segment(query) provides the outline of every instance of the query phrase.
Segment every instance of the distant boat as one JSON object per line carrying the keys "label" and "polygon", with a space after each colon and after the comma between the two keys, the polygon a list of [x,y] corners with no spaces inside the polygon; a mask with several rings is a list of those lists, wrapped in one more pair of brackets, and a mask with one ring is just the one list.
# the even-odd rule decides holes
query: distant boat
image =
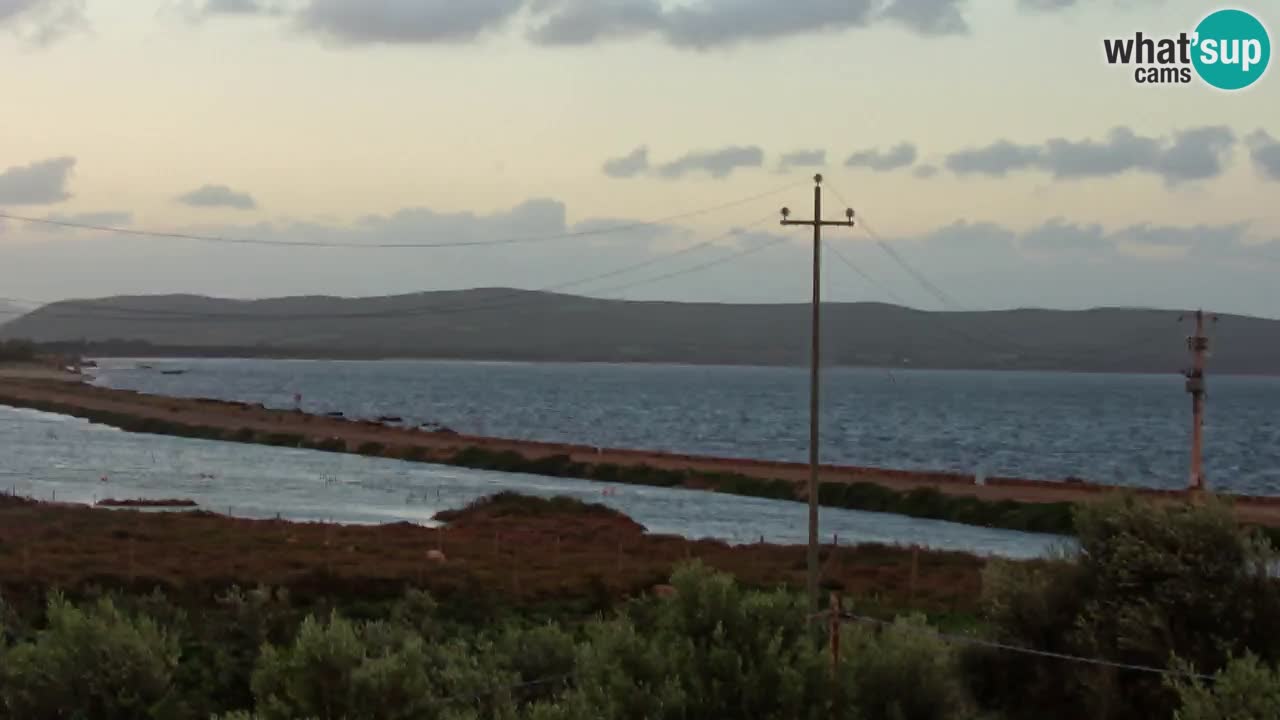
{"label": "distant boat", "polygon": [[186,373],[186,370],[163,370],[162,373],[164,375],[182,375]]}

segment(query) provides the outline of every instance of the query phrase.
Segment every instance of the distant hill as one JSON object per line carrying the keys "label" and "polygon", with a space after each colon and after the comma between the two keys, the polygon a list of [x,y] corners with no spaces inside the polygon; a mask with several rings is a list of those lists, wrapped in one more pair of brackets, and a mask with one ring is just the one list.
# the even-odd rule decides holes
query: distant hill
{"label": "distant hill", "polygon": [[4,301],[0,301],[0,325],[3,325],[24,315],[30,311],[29,308]]}
{"label": "distant hill", "polygon": [[[245,301],[185,295],[120,297],[53,303],[0,328],[0,338],[26,338],[103,355],[179,355],[362,358],[407,357],[545,361],[653,362],[801,365],[809,361],[809,307],[805,304],[731,304],[617,301],[510,289],[479,289],[370,298],[300,297]],[[1187,363],[1185,340],[1191,324],[1178,322],[1179,310],[1101,309],[1082,311],[1025,310],[931,313],[878,303],[832,303],[824,306],[824,360],[830,365],[989,369],[1048,369],[1121,372],[1179,372]],[[1225,315],[1212,330],[1215,351],[1210,365],[1214,373],[1280,374],[1280,321]]]}

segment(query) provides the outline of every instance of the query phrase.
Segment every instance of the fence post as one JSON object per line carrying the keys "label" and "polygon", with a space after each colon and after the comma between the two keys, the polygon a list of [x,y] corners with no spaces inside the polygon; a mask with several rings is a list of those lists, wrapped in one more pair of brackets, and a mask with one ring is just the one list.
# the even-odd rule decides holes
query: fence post
{"label": "fence post", "polygon": [[913,606],[915,604],[918,575],[919,547],[914,545],[912,548],[910,572],[909,587],[909,604]]}

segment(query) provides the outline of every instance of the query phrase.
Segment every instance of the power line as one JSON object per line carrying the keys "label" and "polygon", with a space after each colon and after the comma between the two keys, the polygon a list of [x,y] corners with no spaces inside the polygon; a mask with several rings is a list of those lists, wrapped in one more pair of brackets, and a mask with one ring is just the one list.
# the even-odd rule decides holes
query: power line
{"label": "power line", "polygon": [[219,244],[313,248],[392,249],[426,249],[499,246],[542,242],[596,236],[655,226],[678,220],[686,219],[742,205],[787,191],[801,183],[794,183],[746,197],[714,205],[650,220],[541,236],[531,236],[471,241],[363,243],[292,240],[274,240],[258,238],[239,238],[189,233],[138,229],[107,225],[59,220],[0,212],[0,218],[34,224],[152,238],[176,239]]}
{"label": "power line", "polygon": [[[1043,362],[1075,362],[1096,357],[1095,351],[1083,351],[1073,355],[1064,354],[1050,355],[1043,354],[999,333],[994,334],[1002,342],[997,342],[971,334],[947,323],[944,315],[933,313],[922,313],[944,329],[976,345],[1001,352],[1016,354],[1022,359]],[[944,305],[958,311],[971,313],[980,312],[963,305],[912,265],[886,241],[866,220],[863,213],[861,217],[860,227],[871,239],[927,291]],[[1141,348],[1134,352],[1112,357],[1100,367],[1116,367],[1130,360],[1149,354],[1149,343],[1167,331],[1163,328],[1156,328],[1131,344],[1127,344],[1118,349]],[[857,267],[846,261],[850,268],[865,278],[870,278]],[[838,190],[832,187],[832,192],[844,201]]]}
{"label": "power line", "polygon": [[824,242],[824,246],[828,248],[843,264],[860,277],[870,284],[883,292],[892,300],[905,307],[910,304],[906,301],[891,288],[886,285],[881,283],[871,275],[860,267],[852,262],[845,254],[841,252],[837,246],[828,242]]}
{"label": "power line", "polygon": [[935,630],[897,624],[888,621],[842,612],[839,619],[883,627],[890,627],[932,637],[956,644],[963,644],[997,650],[1117,669],[1156,674],[1164,676],[1192,678],[1214,682],[1215,676],[1198,673],[1113,661],[1102,659],[1041,650],[980,639],[968,636],[945,633]]}
{"label": "power line", "polygon": [[[632,272],[712,246],[722,240],[758,226],[774,215],[770,213],[746,225],[732,229],[695,245],[604,272],[531,290],[513,290],[483,303],[470,303],[450,305],[430,304],[392,310],[345,313],[250,313],[185,311],[154,308],[132,308],[87,301],[64,301],[43,311],[59,317],[79,317],[122,320],[136,320],[150,318],[167,318],[175,320],[226,320],[249,321],[367,319],[383,319],[506,308],[521,304],[530,292],[556,292]],[[617,292],[728,263],[782,242],[782,237],[684,269],[603,289],[595,292]]]}

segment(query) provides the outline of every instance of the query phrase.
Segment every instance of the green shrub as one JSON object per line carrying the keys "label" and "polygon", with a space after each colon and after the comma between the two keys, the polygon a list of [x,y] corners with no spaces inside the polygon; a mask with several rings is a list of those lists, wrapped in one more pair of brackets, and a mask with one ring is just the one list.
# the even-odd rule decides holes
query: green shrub
{"label": "green shrub", "polygon": [[725,574],[710,572],[695,564],[681,568],[671,577],[677,596],[634,606],[628,614],[592,625],[578,656],[577,688],[563,700],[565,717],[575,717],[570,710],[588,713],[575,716],[606,719],[640,718],[793,719],[828,716],[824,700],[829,670],[807,631],[803,601],[790,593],[745,592]]}
{"label": "green shrub", "polygon": [[258,716],[263,720],[292,720],[299,717],[321,720],[407,720],[474,717],[513,718],[515,709],[508,692],[513,679],[461,642],[427,644],[417,635],[383,623],[354,623],[334,614],[323,624],[310,617],[304,621],[292,645],[282,648],[264,647],[252,680]]}
{"label": "green shrub", "polygon": [[[1044,650],[1164,669],[1175,655],[1208,673],[1222,669],[1230,657],[1253,652],[1271,663],[1280,658],[1280,595],[1265,570],[1273,555],[1270,547],[1237,526],[1230,508],[1213,501],[1202,507],[1180,504],[1157,506],[1121,496],[1079,509],[1075,522],[1079,535],[1079,550],[1059,560],[1031,565],[993,564],[985,578],[987,614],[1001,641]],[[994,652],[974,652],[970,657],[975,690],[986,703],[1002,708],[1012,718],[1132,718],[1169,717],[1176,705],[1176,695],[1151,674]]]}
{"label": "green shrub", "polygon": [[1280,717],[1280,671],[1261,662],[1256,656],[1248,655],[1240,659],[1234,659],[1208,683],[1200,679],[1189,680],[1173,677],[1168,684],[1178,693],[1179,707],[1174,716],[1175,720],[1273,720]]}
{"label": "green shrub", "polygon": [[178,641],[149,619],[127,617],[107,598],[81,610],[56,595],[47,606],[47,626],[30,640],[18,644],[6,651],[0,661],[0,696],[6,717],[21,718],[81,717],[96,720],[126,720],[167,717],[177,702],[173,680],[179,659]]}
{"label": "green shrub", "polygon": [[972,705],[961,679],[955,654],[946,641],[936,636],[922,617],[902,618],[881,629],[861,625],[845,626],[842,643],[843,651],[841,691],[847,696],[843,700],[856,706],[859,720],[958,720],[972,716]]}

